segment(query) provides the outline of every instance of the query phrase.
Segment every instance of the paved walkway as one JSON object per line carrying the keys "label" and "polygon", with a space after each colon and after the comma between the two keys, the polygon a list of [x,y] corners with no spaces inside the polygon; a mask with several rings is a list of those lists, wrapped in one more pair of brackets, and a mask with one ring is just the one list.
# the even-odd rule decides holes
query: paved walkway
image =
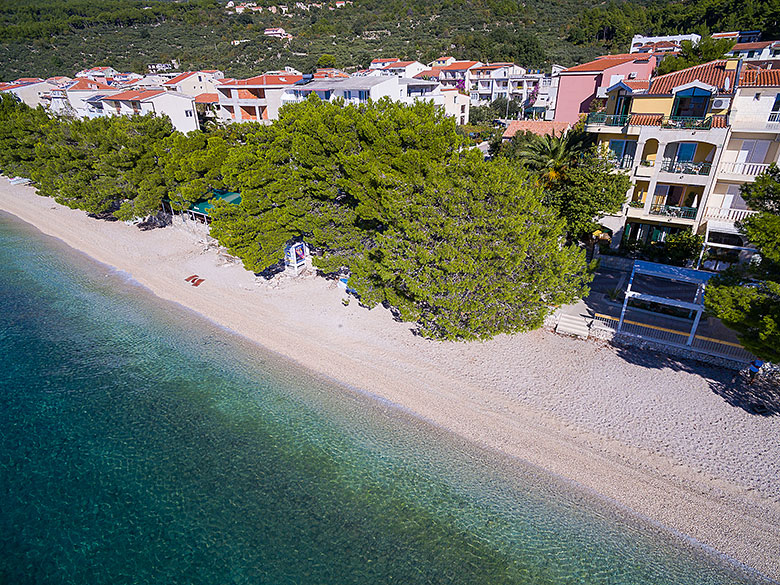
{"label": "paved walkway", "polygon": [[[571,305],[567,305],[561,308],[562,314],[574,317],[578,316],[585,320],[592,320],[598,313],[619,319],[622,306],[623,295],[616,296],[614,291],[625,292],[630,272],[608,269],[601,269],[596,272],[589,296]],[[627,307],[625,318],[638,323],[683,332],[689,332],[693,324],[693,320]],[[708,337],[731,343],[738,343],[736,334],[716,318],[702,316],[696,335]],[[680,292],[674,283],[670,283],[670,292]],[[614,302],[610,296],[616,297]]]}

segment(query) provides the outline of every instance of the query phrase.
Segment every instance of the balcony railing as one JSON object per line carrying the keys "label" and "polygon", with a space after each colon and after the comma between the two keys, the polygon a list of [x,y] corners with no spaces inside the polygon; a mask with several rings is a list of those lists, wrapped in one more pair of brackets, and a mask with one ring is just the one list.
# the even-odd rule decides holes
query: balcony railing
{"label": "balcony railing", "polygon": [[665,116],[663,119],[661,124],[663,128],[684,129],[710,129],[712,126],[712,117],[693,117],[671,116]]}
{"label": "balcony railing", "polygon": [[769,168],[769,164],[759,163],[729,162],[724,163],[722,168],[724,173],[728,173],[753,177],[761,174]]}
{"label": "balcony railing", "polygon": [[587,124],[603,126],[659,126],[665,129],[680,129],[707,130],[711,129],[716,121],[718,121],[717,127],[725,127],[725,116],[720,115],[704,117],[693,117],[667,116],[660,114],[645,114],[611,115],[603,113],[590,113],[586,120]]}
{"label": "balcony railing", "polygon": [[681,161],[665,158],[662,162],[661,171],[680,174],[699,175],[709,175],[711,170],[711,162],[699,162]]}
{"label": "balcony railing", "polygon": [[620,158],[614,157],[610,159],[610,161],[615,169],[628,169],[632,167],[634,162],[634,157],[630,155],[625,155]]}
{"label": "balcony railing", "polygon": [[650,215],[658,215],[671,217],[675,217],[683,219],[695,219],[698,211],[697,208],[673,206],[656,204],[652,204],[650,210]]}
{"label": "balcony railing", "polygon": [[733,209],[711,208],[706,208],[706,219],[708,220],[732,222],[742,221],[749,216],[755,214],[756,211],[745,209]]}
{"label": "balcony railing", "polygon": [[592,113],[587,115],[587,123],[589,124],[609,126],[623,126],[628,125],[630,119],[630,115],[609,115],[602,113]]}

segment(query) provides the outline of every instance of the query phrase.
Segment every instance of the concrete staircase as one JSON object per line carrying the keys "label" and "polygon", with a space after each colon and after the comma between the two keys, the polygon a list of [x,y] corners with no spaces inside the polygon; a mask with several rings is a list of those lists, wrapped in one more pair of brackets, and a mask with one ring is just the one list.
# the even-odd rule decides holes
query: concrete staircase
{"label": "concrete staircase", "polygon": [[587,321],[584,317],[577,315],[570,315],[563,313],[558,316],[558,322],[555,329],[556,333],[576,336],[582,338],[587,338],[589,334],[589,329]]}

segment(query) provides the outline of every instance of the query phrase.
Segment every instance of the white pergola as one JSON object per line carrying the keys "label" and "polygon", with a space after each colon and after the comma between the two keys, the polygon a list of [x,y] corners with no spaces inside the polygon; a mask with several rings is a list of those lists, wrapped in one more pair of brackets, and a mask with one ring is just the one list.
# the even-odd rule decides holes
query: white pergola
{"label": "white pergola", "polygon": [[[693,343],[704,307],[703,301],[706,284],[715,274],[697,270],[644,261],[636,260],[628,284],[622,308],[617,331],[621,332],[629,299],[636,299],[663,305],[676,307],[692,311],[696,313],[691,331],[686,343],[687,346]],[[682,282],[696,285],[696,291],[693,302],[691,302],[632,291],[633,278],[638,274],[675,282]]]}

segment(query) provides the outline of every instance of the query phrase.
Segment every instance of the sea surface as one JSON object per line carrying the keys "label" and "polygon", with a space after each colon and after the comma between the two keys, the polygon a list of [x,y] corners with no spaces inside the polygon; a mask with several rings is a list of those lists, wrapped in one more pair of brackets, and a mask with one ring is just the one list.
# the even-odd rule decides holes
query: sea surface
{"label": "sea surface", "polygon": [[695,585],[758,583],[763,580],[711,552],[541,470],[476,447],[388,403],[328,381],[250,343],[176,305],[162,301],[124,275],[91,260],[6,214],[0,216],[0,585],[45,584],[272,584],[654,584]]}

